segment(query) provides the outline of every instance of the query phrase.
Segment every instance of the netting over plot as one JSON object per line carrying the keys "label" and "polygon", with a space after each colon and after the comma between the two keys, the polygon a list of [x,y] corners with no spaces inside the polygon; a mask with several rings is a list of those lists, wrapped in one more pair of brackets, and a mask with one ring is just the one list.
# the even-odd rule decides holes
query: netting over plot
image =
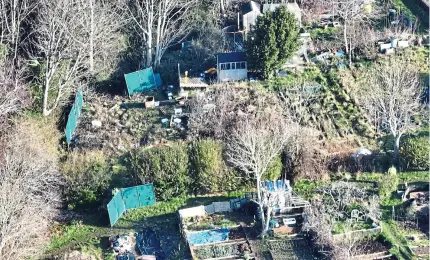
{"label": "netting over plot", "polygon": [[129,95],[132,96],[133,94],[143,92],[151,89],[157,86],[155,77],[152,68],[148,68],[146,69],[137,71],[132,73],[126,74],[124,75]]}
{"label": "netting over plot", "polygon": [[229,237],[229,229],[219,229],[217,230],[213,230],[197,232],[188,233],[187,235],[189,243],[194,246],[197,245],[202,245],[217,242],[228,241]]}
{"label": "netting over plot", "polygon": [[67,123],[65,131],[66,140],[68,144],[70,144],[72,139],[72,137],[76,129],[78,120],[81,113],[82,108],[83,104],[83,96],[82,89],[79,89],[77,95],[76,93],[75,101],[69,114]]}

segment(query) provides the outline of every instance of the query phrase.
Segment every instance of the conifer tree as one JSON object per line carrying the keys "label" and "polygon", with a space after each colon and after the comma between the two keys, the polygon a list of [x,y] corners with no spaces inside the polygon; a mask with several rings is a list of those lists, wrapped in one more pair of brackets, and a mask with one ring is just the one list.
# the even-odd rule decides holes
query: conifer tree
{"label": "conifer tree", "polygon": [[272,12],[268,11],[262,16],[258,18],[255,28],[249,34],[246,42],[248,62],[250,69],[255,71],[261,75],[264,79],[270,78],[273,74],[274,70],[279,69],[286,63],[299,48],[298,24],[294,14],[287,11],[285,7],[281,7]]}

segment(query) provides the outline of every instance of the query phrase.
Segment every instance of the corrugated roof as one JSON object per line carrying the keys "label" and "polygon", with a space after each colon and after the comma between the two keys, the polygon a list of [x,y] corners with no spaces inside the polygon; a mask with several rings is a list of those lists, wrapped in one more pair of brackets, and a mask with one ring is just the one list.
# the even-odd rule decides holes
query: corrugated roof
{"label": "corrugated roof", "polygon": [[240,10],[242,14],[246,14],[252,12],[252,11],[256,11],[260,12],[260,4],[257,3],[253,1],[251,1],[242,5]]}
{"label": "corrugated roof", "polygon": [[246,56],[245,52],[232,52],[230,53],[220,53],[216,54],[218,62],[218,63],[235,62],[246,61]]}

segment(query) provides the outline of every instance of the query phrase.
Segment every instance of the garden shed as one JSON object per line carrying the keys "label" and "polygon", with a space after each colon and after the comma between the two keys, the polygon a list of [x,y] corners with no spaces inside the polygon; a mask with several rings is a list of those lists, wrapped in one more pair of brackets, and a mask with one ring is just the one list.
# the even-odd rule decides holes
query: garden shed
{"label": "garden shed", "polygon": [[222,82],[235,81],[243,80],[247,79],[247,67],[246,54],[243,52],[232,52],[230,53],[220,53],[216,55],[217,61],[217,69],[218,81]]}

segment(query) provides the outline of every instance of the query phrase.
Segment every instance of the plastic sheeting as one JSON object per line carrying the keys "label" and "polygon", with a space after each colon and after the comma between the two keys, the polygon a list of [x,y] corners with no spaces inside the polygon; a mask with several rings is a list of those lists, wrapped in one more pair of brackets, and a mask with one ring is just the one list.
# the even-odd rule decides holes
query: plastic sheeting
{"label": "plastic sheeting", "polygon": [[155,77],[152,68],[148,68],[146,69],[137,71],[132,73],[126,74],[124,75],[126,82],[128,92],[131,97],[133,94],[143,92],[151,89],[157,86],[156,83]]}
{"label": "plastic sheeting", "polygon": [[276,183],[276,189],[273,181],[264,181],[262,184],[263,187],[267,190],[271,192],[274,192],[276,190],[284,190],[288,189],[288,187],[284,181],[285,180],[277,180]]}
{"label": "plastic sheeting", "polygon": [[124,212],[125,212],[125,205],[123,201],[121,192],[118,192],[108,204],[107,206],[108,210],[109,217],[111,226],[113,226]]}
{"label": "plastic sheeting", "polygon": [[179,210],[179,215],[183,218],[198,216],[204,216],[206,215],[205,208],[204,206],[198,206],[196,207],[183,209]]}
{"label": "plastic sheeting", "polygon": [[75,100],[75,101],[70,112],[68,116],[68,119],[65,131],[65,133],[67,144],[71,144],[72,137],[76,129],[78,120],[80,116],[83,104],[83,94],[82,89],[79,89],[76,95]]}
{"label": "plastic sheeting", "polygon": [[162,252],[161,247],[160,241],[155,232],[151,229],[147,229],[140,232],[139,232],[136,238],[136,245],[139,251],[142,255],[158,255]]}
{"label": "plastic sheeting", "polygon": [[113,198],[108,204],[108,210],[110,221],[111,226],[113,226],[125,211],[131,209],[146,206],[150,206],[155,204],[155,196],[152,184],[143,185],[121,189]]}
{"label": "plastic sheeting", "polygon": [[216,229],[218,230],[213,230],[197,232],[188,233],[187,235],[188,241],[191,245],[195,246],[196,245],[201,245],[218,242],[228,241],[229,237],[229,230],[227,229]]}

